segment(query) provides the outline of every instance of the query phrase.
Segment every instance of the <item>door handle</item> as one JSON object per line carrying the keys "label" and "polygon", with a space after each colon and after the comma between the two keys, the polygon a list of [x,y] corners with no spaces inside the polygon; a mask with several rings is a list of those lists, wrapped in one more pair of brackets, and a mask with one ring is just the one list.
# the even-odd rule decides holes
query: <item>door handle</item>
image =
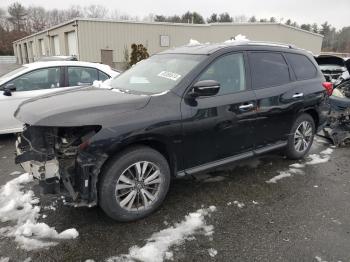
{"label": "door handle", "polygon": [[297,93],[292,96],[294,98],[299,98],[304,96],[304,94],[302,93]]}
{"label": "door handle", "polygon": [[254,106],[251,102],[251,104],[246,104],[239,106],[239,110],[243,110],[241,111],[248,110],[254,108]]}

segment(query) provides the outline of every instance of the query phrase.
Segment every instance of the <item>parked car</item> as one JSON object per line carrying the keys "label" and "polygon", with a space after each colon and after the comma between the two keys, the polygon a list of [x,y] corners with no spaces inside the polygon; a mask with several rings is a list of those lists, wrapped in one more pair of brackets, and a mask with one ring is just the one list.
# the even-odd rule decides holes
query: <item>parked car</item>
{"label": "parked car", "polygon": [[56,61],[54,62],[38,62],[26,64],[15,70],[7,74],[0,77],[0,90],[2,94],[0,96],[0,134],[10,133],[14,133],[22,131],[23,125],[20,121],[16,120],[13,115],[19,104],[25,100],[36,96],[56,92],[65,89],[80,86],[92,85],[93,81],[98,80],[103,81],[120,74],[116,71],[112,70],[109,66],[96,63],[69,61]]}
{"label": "parked car", "polygon": [[46,192],[58,193],[64,188],[63,194],[69,192],[71,204],[77,206],[92,206],[97,204],[111,217],[119,221],[129,221],[145,217],[159,207],[167,194],[171,178],[204,171],[274,150],[283,150],[290,159],[300,159],[307,154],[313,142],[315,133],[325,124],[328,115],[331,84],[326,82],[313,57],[304,51],[284,45],[249,42],[188,46],[165,51],[139,63],[110,82],[113,89],[81,88],[30,100],[21,104],[14,115],[26,124],[23,134],[18,137],[16,163],[21,163],[24,168],[38,179]]}

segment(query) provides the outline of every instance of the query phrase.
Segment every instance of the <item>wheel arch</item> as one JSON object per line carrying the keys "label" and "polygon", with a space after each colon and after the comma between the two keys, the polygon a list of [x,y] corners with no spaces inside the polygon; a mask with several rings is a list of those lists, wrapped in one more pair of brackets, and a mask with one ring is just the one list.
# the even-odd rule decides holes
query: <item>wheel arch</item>
{"label": "wheel arch", "polygon": [[172,176],[175,176],[177,172],[178,160],[170,145],[166,142],[162,138],[154,136],[149,136],[145,137],[144,136],[140,137],[135,137],[119,144],[118,146],[108,153],[108,157],[105,162],[104,167],[110,161],[117,155],[127,149],[134,147],[143,146],[151,148],[157,151],[165,157],[169,165],[170,170]]}
{"label": "wheel arch", "polygon": [[319,115],[316,109],[314,108],[306,108],[301,112],[304,113],[308,114],[314,119],[316,131],[318,129],[320,118],[319,120]]}

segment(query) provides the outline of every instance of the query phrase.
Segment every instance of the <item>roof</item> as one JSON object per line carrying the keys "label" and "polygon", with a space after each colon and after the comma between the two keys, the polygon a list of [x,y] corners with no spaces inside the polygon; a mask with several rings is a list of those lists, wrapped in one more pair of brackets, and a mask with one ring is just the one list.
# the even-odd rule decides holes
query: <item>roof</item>
{"label": "roof", "polygon": [[36,62],[22,65],[29,68],[32,69],[30,70],[40,68],[58,66],[75,66],[94,67],[103,70],[110,70],[110,66],[103,64],[87,62],[77,61],[45,61],[41,62]]}
{"label": "roof", "polygon": [[191,44],[167,50],[160,53],[161,54],[169,54],[173,53],[182,54],[189,54],[208,55],[213,53],[223,48],[232,47],[243,47],[243,46],[247,47],[262,46],[270,48],[282,49],[280,48],[288,49],[301,50],[294,46],[287,44],[281,43],[263,42],[244,40],[229,40],[222,43],[217,43],[209,44],[211,43],[201,44]]}
{"label": "roof", "polygon": [[131,24],[136,24],[159,25],[175,26],[192,27],[200,27],[223,26],[236,26],[234,25],[243,26],[256,26],[273,25],[277,25],[299,31],[318,36],[323,38],[323,35],[305,30],[291,26],[281,23],[263,22],[259,22],[251,23],[253,22],[235,23],[219,23],[199,24],[181,23],[159,22],[153,22],[135,21],[115,20],[111,19],[81,18],[76,18],[46,29],[28,36],[24,37],[13,42],[14,43],[31,37],[37,35],[47,32],[51,30],[65,26],[69,24],[76,23],[79,21],[100,22],[116,23]]}

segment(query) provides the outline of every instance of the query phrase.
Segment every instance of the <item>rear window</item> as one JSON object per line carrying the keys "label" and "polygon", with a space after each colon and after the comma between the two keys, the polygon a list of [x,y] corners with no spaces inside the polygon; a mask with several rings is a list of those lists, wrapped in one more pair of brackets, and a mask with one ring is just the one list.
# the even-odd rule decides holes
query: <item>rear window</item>
{"label": "rear window", "polygon": [[286,53],[286,55],[287,59],[291,66],[296,76],[297,80],[304,80],[314,78],[317,72],[316,68],[313,64],[307,57],[303,55],[297,54]]}
{"label": "rear window", "polygon": [[249,54],[249,58],[251,67],[252,79],[252,84],[254,89],[259,89],[269,87],[282,85],[290,82],[290,78],[289,69],[287,64],[284,58],[280,53],[258,52],[253,52]]}

